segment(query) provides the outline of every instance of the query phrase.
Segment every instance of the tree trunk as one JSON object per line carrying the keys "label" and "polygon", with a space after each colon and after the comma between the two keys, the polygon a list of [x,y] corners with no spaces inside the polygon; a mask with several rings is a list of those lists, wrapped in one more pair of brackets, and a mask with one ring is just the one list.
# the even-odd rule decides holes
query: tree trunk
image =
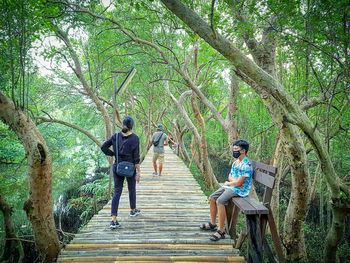
{"label": "tree trunk", "polygon": [[41,256],[43,262],[52,262],[56,259],[59,252],[59,243],[55,227],[53,212],[52,187],[52,163],[50,155],[44,139],[30,118],[21,111],[15,108],[13,102],[0,92],[0,119],[10,126],[10,127],[17,135],[22,142],[25,149],[28,162],[29,186],[29,199],[24,203],[24,208],[31,223],[33,228],[35,242]]}
{"label": "tree trunk", "polygon": [[22,262],[24,257],[24,253],[21,241],[19,240],[15,230],[14,225],[12,219],[12,207],[6,202],[4,198],[0,195],[0,210],[3,214],[4,219],[5,237],[5,243],[3,246],[4,249],[2,254],[0,257],[0,262]]}
{"label": "tree trunk", "polygon": [[[180,113],[184,120],[186,125],[192,133],[194,142],[194,147],[199,146],[197,147],[198,153],[197,151],[198,156],[192,156],[199,159],[195,159],[197,165],[203,175],[208,187],[213,188],[218,186],[217,181],[212,171],[210,172],[211,167],[209,163],[205,163],[204,158],[209,162],[208,153],[202,152],[202,147],[207,151],[206,144],[203,146],[203,139],[205,142],[205,137],[201,136],[193,123],[187,113],[183,105],[185,98],[191,95],[193,91],[186,91],[182,94],[178,100],[172,95],[168,87],[166,87],[166,90],[175,104]],[[206,158],[202,156],[206,154]]]}
{"label": "tree trunk", "polygon": [[292,177],[292,187],[288,206],[284,222],[284,242],[287,254],[287,260],[294,261],[300,260],[306,257],[306,251],[303,228],[308,206],[308,175],[306,153],[300,134],[296,127],[288,123],[284,122],[281,107],[267,96],[264,101],[275,123],[283,123],[280,126],[280,133],[282,145],[291,169]]}
{"label": "tree trunk", "polygon": [[323,184],[323,178],[321,177],[319,189],[320,202],[319,204],[320,208],[319,213],[319,223],[322,231],[323,229],[324,231],[324,225],[325,227],[324,220],[324,188],[325,188]]}
{"label": "tree trunk", "polygon": [[275,182],[271,203],[271,207],[273,214],[277,227],[278,230],[279,228],[279,209],[280,197],[279,199],[280,191],[280,185],[281,177],[283,170],[283,154],[282,143],[280,133],[278,133],[276,145],[272,161],[271,160],[271,165],[278,168],[277,173],[275,177]]}
{"label": "tree trunk", "polygon": [[192,97],[191,102],[195,117],[199,125],[201,133],[200,138],[199,147],[201,154],[201,160],[202,172],[206,182],[208,186],[212,189],[217,188],[219,185],[212,169],[210,162],[208,153],[208,149],[206,139],[206,132],[204,120],[200,112],[197,102],[197,97],[195,93],[192,93]]}
{"label": "tree trunk", "polygon": [[228,107],[229,105],[229,111],[226,120],[224,119],[219,111],[217,111],[215,107],[210,100],[208,100],[195,83],[195,78],[193,81],[183,70],[179,69],[177,71],[181,77],[185,80],[187,84],[191,89],[198,97],[204,105],[208,107],[214,117],[228,134],[230,146],[234,140],[235,141],[238,137],[237,125],[234,117],[236,110],[236,97],[238,90],[238,80],[233,70],[231,73],[231,78],[230,93]]}
{"label": "tree trunk", "polygon": [[[284,242],[287,254],[287,259],[291,261],[298,261],[306,258],[306,251],[303,227],[308,208],[308,193],[309,189],[308,184],[308,175],[306,152],[299,130],[297,130],[295,126],[285,122],[280,112],[283,112],[282,107],[268,96],[263,96],[263,102],[268,109],[275,123],[282,123],[279,133],[281,146],[284,148],[284,152],[286,156],[291,169],[292,179],[292,185],[290,197],[284,221]],[[263,68],[267,72],[274,76],[276,75],[274,60],[271,56],[275,57],[274,44],[270,43],[264,48],[262,53],[267,52],[263,56],[259,50],[254,50],[257,64]],[[275,191],[279,190],[279,185],[278,188],[273,190]]]}
{"label": "tree trunk", "polygon": [[292,187],[288,206],[284,222],[284,243],[287,253],[287,260],[294,262],[304,259],[306,259],[306,251],[303,227],[307,212],[308,206],[309,189],[308,182],[308,171],[306,165],[307,162],[306,157],[306,152],[300,136],[297,141],[292,141],[299,133],[294,126],[288,124],[290,130],[295,132],[289,136],[288,130],[284,130],[284,148],[291,168],[292,176]]}
{"label": "tree trunk", "polygon": [[179,122],[176,120],[173,121],[174,133],[174,138],[176,143],[177,141],[178,153],[179,155],[185,162],[189,162],[190,160],[189,156],[184,143],[183,139],[184,133],[185,135],[186,128],[182,130],[181,129]]}
{"label": "tree trunk", "polygon": [[[224,127],[228,134],[228,139],[230,147],[230,151],[234,141],[238,140],[239,135],[236,121],[235,116],[237,109],[237,105],[236,101],[239,88],[239,82],[234,70],[231,70],[230,75],[231,80],[230,89],[230,93],[228,107],[228,112],[226,120],[226,125],[224,125]],[[230,152],[229,154],[231,155],[231,151]]]}
{"label": "tree trunk", "polygon": [[[193,160],[194,162],[201,172],[203,169],[201,160],[201,156],[199,148],[200,143],[201,142],[196,140],[195,136],[192,136],[191,141],[190,147],[191,153],[191,161],[190,165],[191,164]],[[208,185],[209,187],[209,184]]]}

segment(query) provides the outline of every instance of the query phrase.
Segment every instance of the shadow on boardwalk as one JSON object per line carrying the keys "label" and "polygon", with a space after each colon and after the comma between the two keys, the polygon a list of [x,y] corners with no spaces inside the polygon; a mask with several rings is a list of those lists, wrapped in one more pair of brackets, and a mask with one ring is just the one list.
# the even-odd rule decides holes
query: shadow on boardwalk
{"label": "shadow on boardwalk", "polygon": [[194,262],[244,262],[244,258],[239,256],[237,250],[233,249],[232,240],[228,238],[215,243],[209,240],[209,233],[199,229],[199,224],[208,220],[209,207],[204,194],[186,166],[170,149],[166,146],[164,171],[161,177],[152,177],[152,149],[147,155],[141,166],[141,181],[137,188],[137,206],[143,213],[135,218],[129,217],[129,206],[127,188],[125,186],[121,199],[118,220],[122,226],[119,230],[109,230],[110,216],[110,202],[96,215],[90,221],[61,252],[58,262]]}

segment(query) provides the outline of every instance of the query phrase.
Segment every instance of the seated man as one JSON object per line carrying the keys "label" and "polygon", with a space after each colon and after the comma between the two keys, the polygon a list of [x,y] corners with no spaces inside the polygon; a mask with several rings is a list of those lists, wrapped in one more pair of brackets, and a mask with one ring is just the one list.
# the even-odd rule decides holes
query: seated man
{"label": "seated man", "polygon": [[[210,222],[200,225],[201,230],[207,230],[216,231],[210,238],[210,240],[215,241],[225,238],[225,231],[224,227],[226,216],[225,204],[233,197],[237,196],[244,197],[248,196],[252,185],[252,181],[253,170],[252,165],[247,155],[249,144],[246,140],[236,140],[233,145],[233,156],[236,160],[233,162],[230,174],[229,173],[228,179],[223,186],[213,193],[210,197]],[[216,217],[218,213],[218,228],[216,224]]]}

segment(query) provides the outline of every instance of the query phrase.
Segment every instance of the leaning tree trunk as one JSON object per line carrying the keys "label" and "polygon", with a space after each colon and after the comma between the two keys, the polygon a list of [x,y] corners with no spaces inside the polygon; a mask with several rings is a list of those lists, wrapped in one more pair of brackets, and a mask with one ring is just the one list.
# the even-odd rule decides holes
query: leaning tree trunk
{"label": "leaning tree trunk", "polygon": [[279,215],[279,211],[280,197],[279,199],[280,191],[280,185],[281,177],[283,170],[283,162],[284,158],[281,139],[280,132],[279,132],[277,136],[277,139],[275,148],[273,156],[271,161],[270,164],[277,168],[277,173],[275,177],[275,182],[271,203],[271,207],[277,227],[278,230],[279,228],[279,220],[280,222]]}
{"label": "leaning tree trunk", "polygon": [[13,102],[0,92],[0,119],[7,124],[17,135],[22,142],[25,149],[28,162],[29,197],[25,203],[24,208],[31,223],[33,228],[34,238],[37,248],[42,258],[42,262],[52,262],[56,259],[59,252],[59,243],[55,227],[53,212],[52,187],[52,163],[50,155],[44,139],[31,119],[20,110],[16,108]]}
{"label": "leaning tree trunk", "polygon": [[[300,128],[308,138],[318,156],[328,186],[331,191],[333,219],[331,228],[327,236],[325,248],[325,262],[334,262],[336,259],[336,252],[339,241],[338,237],[342,237],[343,233],[346,215],[350,214],[350,191],[347,186],[342,185],[335,171],[333,164],[321,138],[320,134],[306,114],[290,95],[283,88],[281,84],[278,80],[267,73],[255,64],[229,41],[217,32],[213,32],[212,28],[200,17],[193,11],[183,4],[178,0],[161,0],[168,8],[194,31],[200,35],[205,41],[230,61],[236,68],[236,73],[258,93],[261,97],[268,96],[272,98],[279,106],[278,110],[282,110],[281,114],[284,120],[283,124],[288,123],[296,126]],[[282,123],[275,122],[278,126]]]}
{"label": "leaning tree trunk", "polygon": [[199,125],[201,133],[200,138],[199,147],[201,154],[201,160],[202,172],[205,178],[208,178],[208,186],[212,189],[217,188],[219,185],[212,169],[212,167],[210,163],[208,152],[208,146],[206,140],[206,132],[204,120],[200,112],[197,102],[197,98],[196,94],[192,93],[192,97],[191,102],[193,111],[196,119]]}
{"label": "leaning tree trunk", "polygon": [[[198,64],[198,40],[194,46],[194,62],[195,76],[192,78],[193,82],[183,71],[178,71],[187,83],[192,90],[198,97],[204,105],[206,105],[211,112],[213,116],[228,134],[228,142],[231,149],[233,143],[238,137],[238,133],[237,124],[235,118],[235,114],[237,109],[237,105],[236,101],[239,88],[239,82],[234,70],[231,70],[230,75],[231,80],[229,97],[228,106],[228,112],[225,120],[219,111],[217,111],[212,103],[205,96],[201,91],[196,84],[199,73]],[[198,120],[199,124],[202,121]]]}
{"label": "leaning tree trunk", "polygon": [[16,233],[11,215],[12,215],[13,209],[5,200],[0,194],[0,210],[3,214],[4,221],[5,235],[5,244],[3,244],[3,252],[0,258],[0,262],[22,262],[24,257],[24,253],[22,244],[18,237]]}
{"label": "leaning tree trunk", "polygon": [[301,138],[296,138],[299,134],[295,126],[288,124],[289,128],[283,131],[282,139],[284,144],[284,148],[292,174],[292,187],[284,222],[284,243],[287,253],[287,260],[291,262],[298,262],[299,260],[306,259],[306,251],[304,233],[303,227],[307,212],[308,206],[309,187],[308,182],[308,171],[306,165],[307,161],[305,149]]}
{"label": "leaning tree trunk", "polygon": [[[195,126],[188,115],[183,105],[185,98],[191,95],[193,91],[186,91],[182,94],[178,100],[174,97],[170,90],[168,86],[166,86],[166,90],[175,104],[176,106],[184,120],[186,125],[193,135],[193,139],[195,140],[195,144],[199,146],[201,143],[203,139]],[[213,185],[218,186],[217,180],[216,179],[213,173],[208,173],[203,167],[203,160],[202,156],[203,154],[200,148],[201,147],[198,147],[199,151],[198,152],[199,156],[198,161],[200,162],[196,164],[200,167],[198,167],[203,175],[206,183],[208,187],[213,187]],[[207,165],[206,170],[208,167]],[[215,184],[216,181],[216,185]]]}
{"label": "leaning tree trunk", "polygon": [[[279,133],[283,149],[291,169],[292,179],[292,187],[283,227],[284,234],[283,236],[287,259],[292,262],[306,259],[306,251],[304,233],[303,227],[308,208],[308,198],[309,194],[308,179],[309,175],[307,165],[306,150],[299,130],[293,125],[287,122],[283,118],[283,108],[274,100],[269,96],[263,96],[263,101],[266,107],[267,107],[274,122],[280,124],[280,129]],[[269,57],[274,56],[275,52],[271,51],[264,55],[259,55],[257,56],[264,58],[257,63],[264,69],[272,75],[275,75],[274,65],[274,59]],[[269,50],[267,47],[263,50]]]}

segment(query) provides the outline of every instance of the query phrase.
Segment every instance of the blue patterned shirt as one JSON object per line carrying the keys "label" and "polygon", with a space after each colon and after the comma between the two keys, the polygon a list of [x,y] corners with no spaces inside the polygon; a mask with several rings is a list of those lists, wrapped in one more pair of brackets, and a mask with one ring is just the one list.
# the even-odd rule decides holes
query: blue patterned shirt
{"label": "blue patterned shirt", "polygon": [[246,177],[242,186],[238,187],[239,186],[224,186],[231,189],[237,194],[242,197],[244,197],[248,196],[252,185],[252,181],[253,169],[251,162],[247,156],[243,158],[241,162],[238,161],[240,160],[236,160],[232,165],[231,171],[229,175],[230,176],[236,179],[242,176]]}

